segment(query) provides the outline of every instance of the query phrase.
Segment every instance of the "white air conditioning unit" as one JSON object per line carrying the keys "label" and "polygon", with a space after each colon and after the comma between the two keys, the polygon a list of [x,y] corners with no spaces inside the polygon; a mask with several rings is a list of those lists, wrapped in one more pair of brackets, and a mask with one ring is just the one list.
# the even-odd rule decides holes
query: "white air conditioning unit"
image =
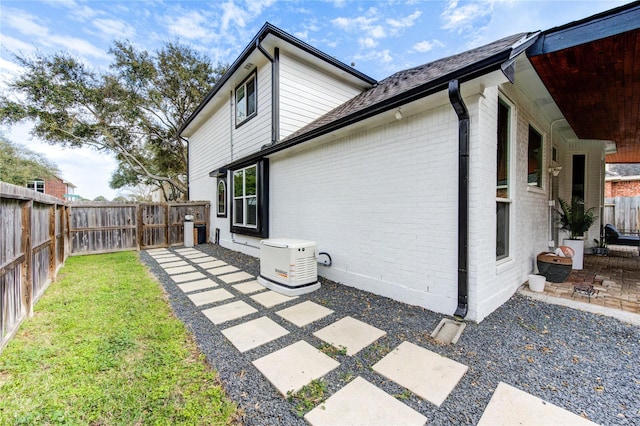
{"label": "white air conditioning unit", "polygon": [[311,241],[281,238],[260,241],[260,274],[257,281],[264,286],[287,296],[295,296],[311,292],[320,288],[317,278],[316,243]]}

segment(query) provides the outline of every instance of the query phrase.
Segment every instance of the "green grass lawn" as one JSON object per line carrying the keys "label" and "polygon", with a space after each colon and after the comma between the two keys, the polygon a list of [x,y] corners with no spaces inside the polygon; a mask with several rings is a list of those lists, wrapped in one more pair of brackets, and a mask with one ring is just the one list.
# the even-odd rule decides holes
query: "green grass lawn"
{"label": "green grass lawn", "polygon": [[0,424],[94,424],[98,425],[133,424],[229,424],[235,421],[237,413],[235,406],[224,393],[214,372],[207,366],[183,324],[173,315],[160,285],[147,271],[132,251],[112,254],[74,257],[68,259],[56,282],[52,283],[34,309],[34,317],[27,319],[0,355]]}

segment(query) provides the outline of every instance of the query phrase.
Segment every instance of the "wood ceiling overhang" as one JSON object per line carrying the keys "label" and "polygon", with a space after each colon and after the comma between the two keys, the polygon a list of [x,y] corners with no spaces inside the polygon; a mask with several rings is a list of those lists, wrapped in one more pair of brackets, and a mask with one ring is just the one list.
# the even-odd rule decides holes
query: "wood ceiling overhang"
{"label": "wood ceiling overhang", "polygon": [[615,141],[617,152],[606,156],[607,163],[640,163],[640,1],[576,22],[543,32],[527,53],[532,65],[579,139],[594,139]]}

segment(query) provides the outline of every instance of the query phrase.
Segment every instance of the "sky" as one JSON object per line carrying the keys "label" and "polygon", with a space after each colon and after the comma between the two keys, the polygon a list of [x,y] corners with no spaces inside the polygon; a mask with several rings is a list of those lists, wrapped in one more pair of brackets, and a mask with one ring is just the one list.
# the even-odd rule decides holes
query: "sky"
{"label": "sky", "polygon": [[[515,33],[545,30],[601,12],[629,2],[612,0],[553,1],[485,0],[468,1],[448,0],[364,1],[324,0],[228,0],[206,1],[139,0],[119,1],[74,0],[22,1],[0,0],[0,91],[7,91],[7,82],[21,71],[14,61],[14,55],[50,54],[63,51],[72,54],[97,71],[106,72],[112,57],[107,53],[115,40],[127,40],[139,49],[154,52],[166,41],[179,41],[208,56],[214,63],[232,63],[267,21],[330,55],[380,81],[397,71],[422,64],[476,47]],[[117,164],[111,156],[88,149],[63,149],[32,137],[29,133],[30,127],[26,124],[11,128],[0,127],[0,132],[10,140],[43,154],[60,168],[62,177],[77,186],[75,193],[87,199],[103,196],[110,200],[119,195],[108,184]]]}

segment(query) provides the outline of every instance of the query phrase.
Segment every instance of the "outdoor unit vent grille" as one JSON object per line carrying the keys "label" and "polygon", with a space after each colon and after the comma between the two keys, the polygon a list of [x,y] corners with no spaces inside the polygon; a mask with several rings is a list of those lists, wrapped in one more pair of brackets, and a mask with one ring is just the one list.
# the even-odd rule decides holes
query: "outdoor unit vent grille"
{"label": "outdoor unit vent grille", "polygon": [[287,295],[293,295],[302,294],[317,289],[320,285],[317,281],[317,271],[316,248],[315,242],[302,240],[278,238],[260,241],[260,274],[258,281],[269,288]]}

